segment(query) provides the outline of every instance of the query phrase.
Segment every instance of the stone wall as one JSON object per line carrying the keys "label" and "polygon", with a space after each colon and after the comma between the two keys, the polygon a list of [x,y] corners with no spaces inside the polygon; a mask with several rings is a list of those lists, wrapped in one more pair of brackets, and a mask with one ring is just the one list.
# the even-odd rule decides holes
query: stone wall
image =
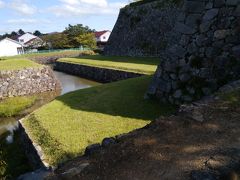
{"label": "stone wall", "polygon": [[42,66],[44,67],[38,68],[27,68],[19,70],[8,70],[0,71],[0,99],[6,97],[10,97],[27,95],[39,93],[49,91],[54,91],[60,88],[60,84],[53,73],[53,72],[50,67]]}
{"label": "stone wall", "polygon": [[47,64],[47,65],[55,63],[58,59],[63,58],[68,58],[77,57],[83,52],[77,51],[67,51],[66,53],[62,52],[59,52],[59,54],[51,55],[45,55],[37,54],[34,56],[29,57],[30,60],[31,58],[31,60],[36,62],[40,64]]}
{"label": "stone wall", "polygon": [[226,83],[240,78],[240,0],[185,0],[183,7],[173,30],[172,33],[176,33],[180,36],[178,38],[178,43],[169,45],[166,50],[166,55],[161,57],[162,60],[155,74],[154,79],[149,89],[148,93],[151,97],[153,95],[172,103],[178,104],[191,101],[210,94]]}
{"label": "stone wall", "polygon": [[53,53],[50,52],[49,54],[40,54],[42,53],[36,54],[31,54],[33,55],[29,56],[29,59],[36,62],[40,64],[45,64],[47,65],[54,64],[58,59],[63,58],[72,58],[82,56],[91,55],[95,55],[95,52],[91,50],[73,50],[67,51],[67,50],[65,51],[61,51]]}
{"label": "stone wall", "polygon": [[38,151],[36,147],[30,138],[25,130],[25,129],[22,124],[21,119],[19,122],[19,128],[18,130],[20,134],[20,138],[21,142],[23,145],[26,156],[27,157],[30,164],[33,169],[46,168],[46,167],[42,161],[40,155],[41,157],[42,152]]}
{"label": "stone wall", "polygon": [[123,71],[111,69],[107,69],[98,67],[95,67],[77,64],[68,63],[60,62],[56,62],[54,66],[54,70],[55,70],[82,77],[88,79],[103,83],[107,83],[117,81],[126,79],[131,78],[142,76],[143,74],[136,73]]}
{"label": "stone wall", "polygon": [[[106,46],[104,50],[104,55],[130,56],[159,56],[165,49],[168,43],[175,43],[177,39],[173,37],[175,36],[168,34],[174,26],[176,20],[178,16],[179,11],[179,7],[174,3],[168,3],[172,0],[157,0],[159,1],[144,4],[137,6],[127,6],[121,10],[119,16],[112,33]],[[181,0],[174,0],[177,2],[181,2]]]}

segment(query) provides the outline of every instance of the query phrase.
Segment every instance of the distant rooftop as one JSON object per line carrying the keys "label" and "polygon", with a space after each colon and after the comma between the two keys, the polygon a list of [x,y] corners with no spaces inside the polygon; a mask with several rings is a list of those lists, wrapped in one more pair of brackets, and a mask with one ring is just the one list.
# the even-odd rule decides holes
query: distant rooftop
{"label": "distant rooftop", "polygon": [[99,31],[95,32],[95,37],[99,37],[106,33],[107,32],[109,32],[109,30],[105,30],[103,31]]}

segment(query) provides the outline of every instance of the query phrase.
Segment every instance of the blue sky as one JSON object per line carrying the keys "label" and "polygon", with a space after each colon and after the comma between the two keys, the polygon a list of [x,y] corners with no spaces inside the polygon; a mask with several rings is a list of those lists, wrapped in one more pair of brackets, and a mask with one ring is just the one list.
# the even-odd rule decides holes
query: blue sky
{"label": "blue sky", "polygon": [[39,30],[44,33],[57,31],[59,32],[63,30],[70,24],[81,24],[88,25],[90,28],[98,30],[112,30],[117,18],[120,8],[128,4],[129,0],[0,0],[0,34],[9,33],[13,31],[16,31],[21,28],[25,31],[32,32],[35,30]]}

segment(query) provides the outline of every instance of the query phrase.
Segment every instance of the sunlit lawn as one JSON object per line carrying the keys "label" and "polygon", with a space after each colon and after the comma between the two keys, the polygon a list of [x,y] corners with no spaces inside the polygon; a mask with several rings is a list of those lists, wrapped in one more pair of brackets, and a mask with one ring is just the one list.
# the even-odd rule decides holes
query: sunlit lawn
{"label": "sunlit lawn", "polygon": [[151,121],[160,116],[172,113],[175,109],[175,107],[165,104],[161,104],[157,101],[149,100],[144,100],[144,95],[151,80],[151,76],[139,77],[141,78],[130,79],[113,83],[94,87],[87,89],[81,90],[64,95],[58,98],[52,102],[44,106],[35,112],[22,122],[33,140],[41,146],[48,161],[51,165],[55,165],[66,160],[82,154],[87,146],[91,144],[101,142],[102,139],[106,137],[111,137],[119,134],[126,133],[135,129],[143,127]]}
{"label": "sunlit lawn", "polygon": [[31,96],[27,97],[14,97],[5,99],[0,101],[0,117],[9,117],[18,115],[18,113],[19,113],[25,109],[33,105],[36,99],[36,97],[34,96]]}
{"label": "sunlit lawn", "polygon": [[63,58],[58,60],[58,61],[63,62],[78,64],[86,65],[90,66],[106,68],[121,70],[146,74],[153,74],[156,70],[158,63],[159,65],[160,60],[159,58],[155,58],[133,57],[127,57],[107,56],[103,56],[98,55],[94,56],[85,56],[77,58]]}
{"label": "sunlit lawn", "polygon": [[0,71],[5,70],[19,70],[25,68],[29,68],[33,67],[35,68],[43,66],[41,65],[36,63],[30,60],[24,59],[9,59],[5,60],[0,60]]}

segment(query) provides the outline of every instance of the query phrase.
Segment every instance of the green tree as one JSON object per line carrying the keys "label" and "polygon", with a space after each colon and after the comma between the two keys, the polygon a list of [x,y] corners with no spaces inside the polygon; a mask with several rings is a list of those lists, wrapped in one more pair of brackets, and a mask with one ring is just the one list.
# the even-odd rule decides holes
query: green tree
{"label": "green tree", "polygon": [[14,31],[11,32],[11,37],[17,36],[17,33]]}
{"label": "green tree", "polygon": [[25,32],[21,29],[19,29],[18,34],[21,35],[25,34]]}
{"label": "green tree", "polygon": [[42,33],[38,30],[36,30],[33,34],[33,35],[38,36],[38,37],[42,35]]}
{"label": "green tree", "polygon": [[94,30],[91,29],[87,26],[83,26],[82,24],[72,25],[68,24],[70,25],[65,29],[64,33],[68,35],[67,36],[69,41],[70,46],[73,47],[77,47],[79,46],[79,42],[76,39],[76,37],[80,37],[79,36],[84,34],[93,32]]}
{"label": "green tree", "polygon": [[96,48],[96,42],[94,33],[83,33],[85,34],[81,34],[75,38],[75,39],[78,44],[83,46],[84,47],[88,47],[93,49]]}
{"label": "green tree", "polygon": [[42,37],[42,38],[46,43],[48,46],[48,48],[59,49],[70,48],[68,37],[66,34],[62,33],[57,33],[53,34],[49,34]]}

